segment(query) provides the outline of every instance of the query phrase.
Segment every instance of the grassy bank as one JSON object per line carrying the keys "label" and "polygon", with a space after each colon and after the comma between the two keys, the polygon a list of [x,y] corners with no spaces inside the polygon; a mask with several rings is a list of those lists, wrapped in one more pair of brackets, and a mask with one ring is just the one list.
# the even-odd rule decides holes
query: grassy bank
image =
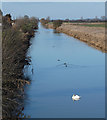
{"label": "grassy bank", "polygon": [[62,24],[61,26],[57,28],[57,31],[60,32],[64,33],[78,39],[79,40],[84,42],[90,46],[95,48],[103,52],[107,52],[107,49],[105,43],[106,43],[105,40],[105,27],[94,27],[96,26],[91,27],[87,26],[75,25],[66,24]]}
{"label": "grassy bank", "polygon": [[[78,39],[79,40],[84,42],[88,44],[88,45],[93,47],[103,52],[107,52],[107,49],[105,43],[106,43],[105,40],[105,24],[104,22],[98,23],[99,22],[89,23],[72,23],[62,22],[62,24],[58,24],[58,22],[55,23],[54,21],[52,22],[50,22],[46,23],[43,21],[40,22],[47,28],[55,29],[57,32],[61,32],[73,37]],[[45,24],[43,24],[44,22]]]}
{"label": "grassy bank", "polygon": [[27,16],[25,16],[22,18],[14,20],[11,19],[11,15],[7,14],[9,15],[4,16],[3,18],[3,22],[2,41],[2,55],[3,53],[2,60],[2,100],[2,112],[3,118],[17,118],[18,116],[24,108],[23,109],[23,104],[24,86],[30,82],[26,79],[23,79],[23,75],[22,71],[24,67],[24,65],[28,64],[28,62],[26,59],[25,61],[27,50],[30,44],[29,42],[31,38],[32,37],[36,34],[35,33],[34,29],[37,29],[38,27],[38,20],[34,18],[35,17],[30,18]]}

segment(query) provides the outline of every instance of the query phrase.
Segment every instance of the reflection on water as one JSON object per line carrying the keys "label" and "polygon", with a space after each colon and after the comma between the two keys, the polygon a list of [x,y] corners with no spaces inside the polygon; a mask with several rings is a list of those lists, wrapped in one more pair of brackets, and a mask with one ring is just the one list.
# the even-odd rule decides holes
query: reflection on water
{"label": "reflection on water", "polygon": [[[40,27],[40,28],[36,34],[35,38],[33,38],[31,42],[32,44],[29,49],[28,54],[28,56],[31,56],[31,64],[25,73],[28,77],[29,76],[32,81],[30,85],[26,88],[27,94],[27,99],[25,102],[25,106],[24,113],[31,116],[31,118],[85,118],[100,118],[105,116],[105,80],[105,65],[104,63],[105,57],[104,53],[90,47],[84,43],[81,42],[73,38],[61,33],[60,34],[56,33],[54,33],[52,29],[46,29],[41,26]],[[73,94],[77,94],[83,97],[78,101],[73,101],[72,98]]]}

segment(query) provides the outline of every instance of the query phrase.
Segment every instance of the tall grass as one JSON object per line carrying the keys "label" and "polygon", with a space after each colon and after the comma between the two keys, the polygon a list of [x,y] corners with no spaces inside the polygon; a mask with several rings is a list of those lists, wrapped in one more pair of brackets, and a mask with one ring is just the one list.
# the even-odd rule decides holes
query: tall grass
{"label": "tall grass", "polygon": [[[17,118],[18,116],[21,112],[23,108],[23,104],[24,87],[26,83],[29,83],[29,81],[22,78],[23,72],[22,74],[22,70],[25,64],[29,64],[28,63],[25,59],[27,50],[30,44],[29,43],[30,38],[34,36],[34,29],[37,29],[38,27],[38,20],[35,18],[26,18],[24,17],[13,21],[9,15],[3,17],[3,24],[2,43],[2,55],[3,53],[2,59],[3,63],[2,64],[2,73],[3,71],[2,78],[3,78],[2,83],[2,100],[2,110],[3,118]],[[14,22],[14,25],[11,24]]]}

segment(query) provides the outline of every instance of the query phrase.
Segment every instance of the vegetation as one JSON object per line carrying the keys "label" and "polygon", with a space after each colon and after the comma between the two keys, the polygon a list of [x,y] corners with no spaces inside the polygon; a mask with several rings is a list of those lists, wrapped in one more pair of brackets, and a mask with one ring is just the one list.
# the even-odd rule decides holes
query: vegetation
{"label": "vegetation", "polygon": [[34,29],[38,29],[38,26],[36,24],[38,23],[38,19],[37,19],[33,17],[29,19],[29,17],[28,16],[24,16],[24,18],[21,18],[17,20],[17,18],[15,22],[17,27],[17,28],[22,30],[22,32],[26,33],[29,32],[27,33],[32,33]]}
{"label": "vegetation", "polygon": [[[105,24],[107,20],[105,17],[106,16],[102,16],[100,19],[96,18],[92,19],[81,19],[83,18],[76,20],[72,20],[68,19],[62,20],[50,20],[50,17],[45,18],[47,19],[43,18],[39,21],[42,23],[43,27],[44,26],[48,28],[48,25],[53,25],[54,30],[55,29],[60,26],[63,24],[61,23],[70,23],[74,25],[86,26],[91,27],[105,27],[106,25]],[[52,26],[51,27],[52,29]]]}
{"label": "vegetation", "polygon": [[40,21],[43,26],[49,23],[49,21],[43,18],[40,20]]}
{"label": "vegetation", "polygon": [[92,19],[88,18],[89,19],[83,19],[83,17],[81,17],[81,19],[74,20],[72,19],[73,20],[67,19],[63,20],[63,22],[74,23],[94,23],[103,22],[107,21],[107,17],[105,16],[101,16],[101,18],[97,18],[97,15],[96,17]]}
{"label": "vegetation", "polygon": [[79,26],[83,26],[92,27],[105,27],[105,24],[82,24]]}
{"label": "vegetation", "polygon": [[44,26],[50,22],[51,21],[49,15],[46,19],[44,18],[43,17],[40,21],[43,26]]}
{"label": "vegetation", "polygon": [[[2,71],[0,73],[0,120],[2,116]],[[2,70],[2,49],[0,49],[0,58],[1,56],[0,63],[0,69]],[[0,43],[1,45],[1,40]],[[1,38],[1,34],[0,36]],[[1,31],[0,30],[0,32],[1,32]]]}
{"label": "vegetation", "polygon": [[2,11],[0,9],[0,24],[2,21]]}
{"label": "vegetation", "polygon": [[54,19],[53,24],[54,29],[55,29],[60,26],[61,26],[61,25],[63,21],[61,20],[55,20]]}
{"label": "vegetation", "polygon": [[5,15],[7,16],[3,16],[3,23],[2,42],[2,55],[3,53],[2,60],[2,73],[3,71],[2,78],[2,100],[3,98],[2,106],[2,110],[3,118],[9,118],[16,117],[16,119],[23,109],[24,109],[22,104],[23,102],[24,88],[23,88],[26,83],[30,84],[28,83],[30,82],[26,79],[23,79],[23,75],[22,70],[25,64],[28,64],[28,62],[29,61],[25,60],[28,47],[30,45],[29,42],[30,38],[34,36],[34,29],[37,29],[38,27],[38,19],[34,18],[35,17],[30,18],[27,16],[25,16],[22,18],[14,20],[11,19],[11,15],[9,14]]}
{"label": "vegetation", "polygon": [[53,28],[55,29],[60,26],[61,26],[61,25],[63,22],[63,20],[50,20],[50,17],[45,18],[47,19],[43,18],[40,20],[40,21],[43,26],[48,27],[45,25],[52,24],[53,24]]}

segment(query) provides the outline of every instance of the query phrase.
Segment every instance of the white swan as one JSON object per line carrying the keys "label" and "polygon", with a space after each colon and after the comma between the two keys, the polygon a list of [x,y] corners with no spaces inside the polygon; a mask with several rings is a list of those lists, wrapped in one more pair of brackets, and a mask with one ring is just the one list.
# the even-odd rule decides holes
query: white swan
{"label": "white swan", "polygon": [[74,95],[73,94],[72,99],[76,101],[80,100],[81,96],[78,95]]}

